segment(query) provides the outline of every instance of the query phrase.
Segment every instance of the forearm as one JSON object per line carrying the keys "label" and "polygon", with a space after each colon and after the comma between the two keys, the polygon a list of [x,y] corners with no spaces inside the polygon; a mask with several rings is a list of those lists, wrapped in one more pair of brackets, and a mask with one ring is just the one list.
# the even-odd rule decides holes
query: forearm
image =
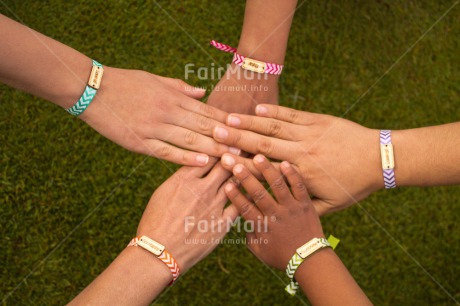
{"label": "forearm", "polygon": [[[286,52],[288,37],[297,2],[296,0],[247,0],[243,27],[237,51],[240,55],[268,63],[283,64]],[[263,103],[278,104],[278,85],[279,75],[251,73],[249,74],[236,64],[232,63],[231,67],[220,81],[208,100],[209,104],[223,109],[228,112],[253,114],[256,104]]]}
{"label": "forearm", "polygon": [[31,29],[0,14],[0,59],[0,82],[43,98],[61,106],[67,108],[73,105],[83,93],[85,85],[90,73],[92,64],[89,58],[77,51]]}
{"label": "forearm", "polygon": [[303,262],[297,270],[295,277],[302,289],[305,293],[310,301],[314,305],[372,305],[372,304],[348,271],[339,258],[331,249],[324,249],[314,254]]}
{"label": "forearm", "polygon": [[171,273],[164,263],[145,250],[137,247],[129,247],[123,251],[105,271],[100,275],[72,301],[68,305],[148,305],[158,296],[172,279]]}
{"label": "forearm", "polygon": [[238,47],[238,52],[246,56],[259,60],[283,65],[286,52],[288,38],[297,2],[297,0],[287,0],[283,1],[275,0],[247,0],[246,5],[244,23]]}
{"label": "forearm", "polygon": [[395,176],[397,185],[402,186],[428,186],[460,184],[460,122],[437,126],[397,131],[392,131],[392,138],[395,160]]}

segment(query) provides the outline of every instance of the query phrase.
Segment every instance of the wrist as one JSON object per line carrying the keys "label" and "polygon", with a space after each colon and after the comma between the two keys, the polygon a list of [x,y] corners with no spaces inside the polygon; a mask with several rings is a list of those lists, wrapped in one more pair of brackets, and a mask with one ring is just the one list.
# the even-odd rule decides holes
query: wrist
{"label": "wrist", "polygon": [[[103,76],[101,82],[100,87],[97,91],[97,93],[93,100],[82,114],[77,117],[82,120],[94,128],[98,125],[100,120],[104,120],[106,119],[101,117],[101,114],[107,114],[108,111],[114,112],[114,110],[108,108],[108,107],[105,103],[111,101],[111,96],[113,93],[109,92],[113,89],[117,89],[117,84],[123,84],[123,75],[116,72],[123,71],[122,69],[118,69],[107,66],[103,66],[104,70]],[[122,90],[119,86],[117,90]],[[89,68],[89,72],[92,70]]]}
{"label": "wrist", "polygon": [[380,130],[374,129],[369,129],[369,135],[364,148],[363,146],[363,156],[368,156],[369,158],[367,168],[370,170],[368,174],[368,180],[367,193],[371,193],[379,190],[384,189],[385,185],[384,186],[383,172],[381,159],[380,146],[379,138]]}
{"label": "wrist", "polygon": [[331,248],[324,248],[319,250],[304,260],[300,266],[298,267],[294,276],[298,281],[301,279],[301,275],[310,275],[311,273],[312,268],[316,269],[320,269],[321,265],[326,263],[326,259],[329,259],[337,256],[333,249]]}
{"label": "wrist", "polygon": [[49,100],[54,103],[66,109],[73,106],[81,96],[85,90],[86,85],[92,69],[92,63],[91,59],[80,53],[68,61],[72,64],[60,65],[57,69],[63,70],[60,72],[56,72],[52,75],[61,75],[62,77],[58,80],[56,80],[56,86],[51,86],[49,93]]}
{"label": "wrist", "polygon": [[[417,165],[417,159],[419,154],[417,154],[416,143],[415,146],[409,142],[411,138],[408,134],[410,134],[410,130],[397,130],[392,132],[392,139],[394,155],[395,163],[395,176],[396,182],[398,186],[410,186],[412,181],[413,181],[412,177],[417,169],[413,166]],[[411,153],[407,148],[415,148],[415,151]],[[416,180],[423,180],[423,177],[419,176]],[[423,183],[419,185],[424,185]]]}
{"label": "wrist", "polygon": [[[417,154],[410,153],[406,148],[412,145],[406,142],[410,139],[407,135],[410,130],[391,130],[391,142],[393,147],[394,165],[394,177],[396,186],[406,186],[410,185],[412,173],[415,173],[413,168],[414,162],[416,163]],[[373,146],[374,147],[378,148],[378,161],[373,162],[379,165],[378,177],[373,176],[372,184],[374,191],[385,188],[382,165],[382,158],[380,150],[380,143],[377,141],[380,137],[380,130],[374,130],[377,135],[373,137],[376,139]],[[372,148],[372,152],[376,151]]]}
{"label": "wrist", "polygon": [[[196,261],[196,252],[193,252],[193,244],[187,244],[185,239],[188,239],[176,231],[177,232],[172,232],[168,229],[160,225],[153,229],[139,228],[136,235],[138,237],[146,236],[164,246],[164,250],[169,253],[172,258],[174,259],[180,270],[180,274],[182,274],[189,270],[194,264]],[[168,270],[171,275],[172,271]],[[162,264],[166,267],[164,263]]]}
{"label": "wrist", "polygon": [[132,264],[135,265],[137,270],[142,272],[143,277],[146,284],[153,285],[161,286],[164,288],[169,284],[170,284],[173,279],[171,272],[167,266],[158,258],[151,253],[144,249],[140,247],[128,247],[123,250],[123,252],[127,257]]}
{"label": "wrist", "polygon": [[264,84],[271,85],[277,85],[280,77],[280,75],[271,74],[263,73],[259,73],[244,69],[240,66],[232,62],[227,72],[231,75],[228,76],[238,81],[240,80],[247,81],[254,83]]}
{"label": "wrist", "polygon": [[[265,74],[267,73],[262,74],[246,70],[235,64],[233,62],[223,78],[225,78],[227,82],[219,83],[217,86],[221,85],[226,87],[218,89],[221,91],[244,92],[248,93],[254,98],[252,102],[256,104],[262,104],[266,103],[273,104],[278,104],[278,85],[279,75]],[[228,88],[230,84],[233,88]]]}
{"label": "wrist", "polygon": [[314,238],[296,250],[296,252],[289,261],[289,262],[286,268],[286,274],[291,280],[289,285],[285,289],[291,296],[295,295],[299,285],[298,275],[302,275],[302,273],[309,273],[307,272],[302,272],[301,267],[309,262],[313,261],[311,258],[320,253],[326,248],[333,248],[330,244],[326,239],[322,238]]}
{"label": "wrist", "polygon": [[261,43],[257,41],[253,40],[247,41],[240,40],[239,45],[238,43],[237,53],[247,57],[261,61],[284,65],[285,51],[280,51],[276,50],[277,44],[272,45],[265,43]]}

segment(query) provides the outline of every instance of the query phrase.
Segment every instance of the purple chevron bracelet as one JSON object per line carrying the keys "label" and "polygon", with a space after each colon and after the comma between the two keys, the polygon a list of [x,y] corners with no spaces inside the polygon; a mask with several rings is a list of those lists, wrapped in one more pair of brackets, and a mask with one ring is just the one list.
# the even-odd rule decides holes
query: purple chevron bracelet
{"label": "purple chevron bracelet", "polygon": [[393,147],[391,141],[391,130],[380,130],[380,144],[381,152],[382,164],[384,183],[386,189],[395,188],[396,186],[394,169],[395,165],[394,164],[394,160]]}

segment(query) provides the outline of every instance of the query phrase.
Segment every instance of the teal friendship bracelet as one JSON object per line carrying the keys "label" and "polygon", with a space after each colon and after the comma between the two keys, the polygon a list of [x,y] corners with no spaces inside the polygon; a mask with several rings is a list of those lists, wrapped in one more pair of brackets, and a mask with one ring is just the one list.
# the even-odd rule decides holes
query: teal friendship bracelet
{"label": "teal friendship bracelet", "polygon": [[84,92],[78,101],[71,107],[66,111],[75,116],[79,116],[82,112],[83,113],[92,101],[96,94],[100,86],[101,81],[104,70],[102,64],[94,60],[92,60],[93,65],[90,77],[88,83],[85,88]]}

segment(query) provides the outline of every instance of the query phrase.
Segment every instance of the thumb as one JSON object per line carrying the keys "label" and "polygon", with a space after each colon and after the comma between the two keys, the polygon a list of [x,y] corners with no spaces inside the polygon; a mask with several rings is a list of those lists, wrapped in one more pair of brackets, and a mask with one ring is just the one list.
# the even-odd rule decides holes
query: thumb
{"label": "thumb", "polygon": [[204,88],[196,87],[193,86],[180,79],[170,78],[158,76],[160,81],[164,84],[180,92],[185,95],[195,99],[199,99],[203,97],[206,93],[206,90]]}

